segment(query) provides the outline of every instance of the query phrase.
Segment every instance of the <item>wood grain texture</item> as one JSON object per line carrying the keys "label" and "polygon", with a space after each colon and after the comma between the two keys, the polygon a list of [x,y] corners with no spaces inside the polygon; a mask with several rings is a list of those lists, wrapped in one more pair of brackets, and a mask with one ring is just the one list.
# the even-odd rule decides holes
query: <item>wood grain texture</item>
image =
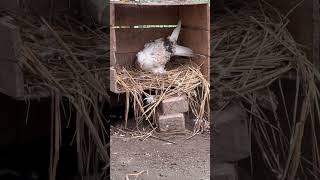
{"label": "wood grain texture", "polygon": [[114,7],[114,24],[112,25],[119,26],[123,26],[146,25],[174,25],[178,22],[179,16],[178,6],[154,6],[128,5],[123,5],[115,4]]}

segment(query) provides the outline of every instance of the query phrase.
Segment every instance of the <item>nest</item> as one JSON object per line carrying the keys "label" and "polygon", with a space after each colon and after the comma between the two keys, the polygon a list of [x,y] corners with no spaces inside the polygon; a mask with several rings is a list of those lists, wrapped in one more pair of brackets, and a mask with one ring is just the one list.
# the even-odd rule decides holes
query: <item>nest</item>
{"label": "nest", "polygon": [[[194,127],[194,132],[200,132],[208,128],[209,93],[209,83],[201,73],[200,66],[194,63],[190,60],[182,59],[176,59],[167,64],[167,73],[163,75],[155,75],[151,73],[138,70],[133,68],[115,67],[117,73],[116,82],[120,91],[127,93],[127,104],[130,98],[133,103],[135,113],[135,117],[137,121],[137,128],[144,120],[148,121],[152,128],[156,128],[157,124],[157,114],[159,106],[162,100],[175,96],[187,95],[191,112],[196,117],[196,123]],[[149,101],[145,104],[145,97]]]}
{"label": "nest", "polygon": [[[84,175],[88,174],[91,167],[95,172],[105,175],[103,170],[97,166],[102,162],[108,167],[109,157],[107,151],[107,131],[105,128],[105,121],[101,108],[104,103],[109,101],[109,97],[107,92],[108,76],[109,72],[108,61],[109,54],[106,45],[108,42],[108,35],[98,28],[93,29],[70,17],[64,17],[53,22],[48,23],[45,19],[33,16],[28,11],[10,12],[2,12],[2,16],[6,15],[14,18],[13,23],[20,27],[20,33],[22,42],[21,47],[21,59],[20,64],[24,75],[26,98],[52,97],[52,135],[51,142],[52,144],[50,174],[50,179],[55,179],[56,170],[59,158],[59,150],[61,143],[62,118],[69,114],[76,114],[76,139],[80,172]],[[63,99],[67,99],[71,107],[69,109],[64,106]]]}
{"label": "nest", "polygon": [[[304,47],[296,43],[286,27],[289,22],[287,18],[288,14],[284,16],[269,4],[260,1],[255,3],[243,4],[242,8],[235,10],[227,9],[227,13],[214,18],[215,22],[212,26],[211,36],[212,42],[211,74],[212,78],[211,94],[212,100],[211,105],[213,109],[221,110],[231,102],[238,101],[248,114],[249,129],[258,148],[269,175],[268,179],[310,179],[319,179],[320,175],[320,152],[318,146],[319,139],[316,134],[320,127],[316,119],[320,119],[319,92],[317,85],[320,79],[319,72],[313,64],[309,61],[304,52]],[[290,79],[295,82],[294,97],[290,96],[283,89]],[[293,107],[287,102],[294,98]]]}

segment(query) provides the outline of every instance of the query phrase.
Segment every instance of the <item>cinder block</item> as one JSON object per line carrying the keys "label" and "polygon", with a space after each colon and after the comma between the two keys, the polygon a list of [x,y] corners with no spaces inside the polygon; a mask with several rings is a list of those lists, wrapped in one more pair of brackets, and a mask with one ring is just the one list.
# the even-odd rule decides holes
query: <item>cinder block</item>
{"label": "cinder block", "polygon": [[185,95],[181,95],[183,96],[173,97],[169,98],[162,101],[161,106],[161,111],[163,115],[166,115],[178,113],[183,113],[188,111],[189,110],[189,106],[187,96]]}
{"label": "cinder block", "polygon": [[108,1],[102,0],[82,0],[81,3],[82,14],[85,19],[89,21],[92,21],[92,17],[96,22],[98,22],[103,25],[108,26],[109,24],[109,16],[110,14],[109,9],[109,5]]}
{"label": "cinder block", "polygon": [[251,143],[248,126],[246,114],[244,110],[240,106],[236,105],[232,105],[223,111],[219,112],[213,111],[211,115],[213,119],[213,125],[211,129],[213,134],[213,154],[215,162],[234,162],[246,158],[250,156]]}
{"label": "cinder block", "polygon": [[213,167],[213,179],[216,180],[238,180],[237,170],[234,164],[224,163],[220,164],[215,164]]}
{"label": "cinder block", "polygon": [[165,115],[160,115],[158,119],[159,125],[160,132],[161,131],[165,132],[168,131],[172,131],[177,130],[177,131],[181,130],[185,130],[185,117],[183,113],[179,113],[175,114]]}
{"label": "cinder block", "polygon": [[0,76],[0,92],[15,98],[23,95],[24,89],[23,85],[24,83],[23,76],[19,62],[22,58],[21,51],[21,40],[19,32],[19,28],[11,23],[12,18],[7,16],[0,18]]}

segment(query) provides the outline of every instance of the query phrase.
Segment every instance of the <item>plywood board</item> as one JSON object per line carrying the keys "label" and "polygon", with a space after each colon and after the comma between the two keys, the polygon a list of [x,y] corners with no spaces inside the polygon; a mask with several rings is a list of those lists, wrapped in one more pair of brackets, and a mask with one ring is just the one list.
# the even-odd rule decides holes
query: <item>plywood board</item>
{"label": "plywood board", "polygon": [[112,10],[114,14],[115,15],[110,17],[112,17],[111,26],[124,26],[145,25],[173,25],[177,23],[179,18],[179,14],[178,7],[176,6],[146,6],[130,4],[131,5],[125,5],[113,4],[113,7],[111,4],[110,8],[111,6],[110,13]]}
{"label": "plywood board", "polygon": [[127,66],[125,67],[132,66],[134,63],[134,59],[135,61],[136,55],[138,53],[133,52],[135,53],[113,53],[112,57],[109,58],[111,58],[110,65],[113,66],[116,64],[122,66]]}
{"label": "plywood board", "polygon": [[169,36],[173,30],[173,28],[149,28],[145,29],[141,28],[125,28],[123,29],[115,29],[116,42],[116,46],[115,51],[117,51],[117,53],[126,53],[137,52],[143,49],[145,43],[149,42],[152,40]]}
{"label": "plywood board", "polygon": [[204,55],[209,56],[210,56],[210,51],[207,50],[210,48],[210,35],[209,31],[193,29],[185,28],[183,28],[179,37],[179,43],[192,49],[195,53]]}
{"label": "plywood board", "polygon": [[188,28],[197,29],[201,29],[209,31],[210,27],[210,17],[209,8],[208,4],[200,4],[202,5],[188,6],[180,6],[179,9],[179,14],[182,21],[183,26]]}
{"label": "plywood board", "polygon": [[[174,28],[149,28],[145,29],[131,28],[126,28],[124,29],[115,29],[115,48],[111,49],[119,53],[130,53],[137,52],[143,49],[144,45],[149,42],[156,39],[168,37],[172,32]],[[186,46],[192,49],[199,54],[208,55],[209,51],[208,50],[210,42],[209,37],[209,31],[200,30],[192,29],[182,28],[181,33],[179,37],[179,44]],[[114,43],[110,46],[114,47]],[[111,35],[113,40],[113,35]]]}

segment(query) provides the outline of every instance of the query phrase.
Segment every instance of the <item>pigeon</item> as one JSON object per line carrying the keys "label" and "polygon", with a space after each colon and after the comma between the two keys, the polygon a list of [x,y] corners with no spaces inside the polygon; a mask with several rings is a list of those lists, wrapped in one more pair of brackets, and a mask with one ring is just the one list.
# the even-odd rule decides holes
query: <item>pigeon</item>
{"label": "pigeon", "polygon": [[187,47],[182,46],[177,44],[178,37],[180,33],[181,27],[181,21],[180,19],[176,27],[173,31],[171,35],[166,38],[160,38],[148,43],[144,44],[144,49],[138,52],[136,56],[136,64],[141,70],[153,73],[154,74],[164,74],[166,73],[165,66],[170,60],[173,56],[193,57],[194,55],[193,50]]}

